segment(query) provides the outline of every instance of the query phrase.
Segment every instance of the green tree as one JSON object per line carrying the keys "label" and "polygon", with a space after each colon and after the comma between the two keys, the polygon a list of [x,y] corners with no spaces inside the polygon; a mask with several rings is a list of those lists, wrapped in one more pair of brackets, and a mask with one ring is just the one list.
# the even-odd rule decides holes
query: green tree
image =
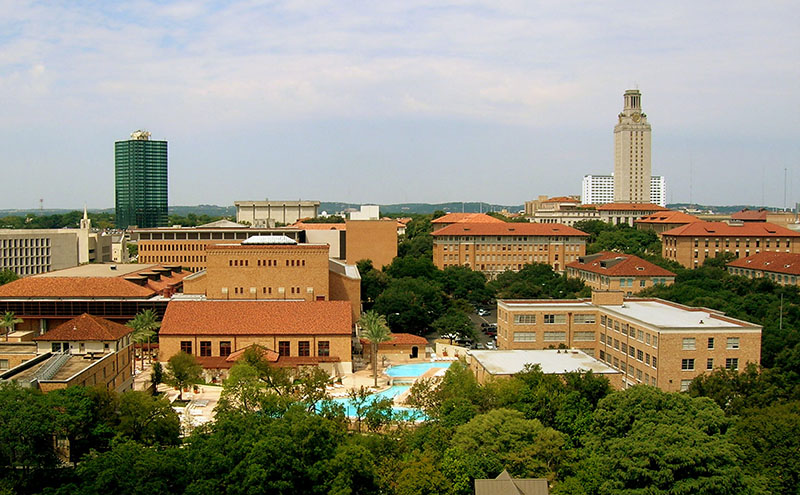
{"label": "green tree", "polygon": [[118,399],[117,394],[102,387],[82,387],[75,386],[50,392],[45,397],[47,403],[55,413],[55,427],[54,434],[61,438],[66,438],[69,443],[69,457],[71,462],[76,462],[91,450],[104,451],[110,449],[110,443],[117,431],[118,423]]}
{"label": "green tree", "polygon": [[429,457],[423,456],[417,459],[412,459],[404,463],[402,468],[392,483],[395,495],[445,495],[451,493],[450,486],[452,482],[438,469],[435,461]]}
{"label": "green tree", "polygon": [[166,367],[167,371],[165,378],[165,382],[171,385],[179,388],[179,400],[183,401],[182,394],[184,387],[201,382],[202,367],[197,362],[194,356],[181,351],[173,356],[169,359]]}
{"label": "green tree", "polygon": [[180,419],[164,396],[154,397],[146,392],[138,391],[127,391],[120,395],[118,414],[119,418],[118,434],[122,437],[133,440],[144,445],[178,445],[180,438]]}
{"label": "green tree", "polygon": [[414,333],[418,335],[425,335],[433,321],[443,314],[447,308],[445,297],[437,283],[423,279],[407,278],[392,279],[385,290],[377,299],[372,309],[386,316],[389,326],[396,331]]}
{"label": "green tree", "polygon": [[434,321],[431,328],[436,331],[440,336],[444,337],[449,336],[452,340],[453,336],[468,339],[475,339],[476,335],[474,325],[468,315],[458,309],[452,308],[445,314]]}
{"label": "green tree", "polygon": [[16,280],[20,278],[18,274],[14,271],[7,269],[3,269],[5,270],[0,270],[0,285],[2,285]]}
{"label": "green tree", "polygon": [[151,375],[151,382],[153,390],[153,395],[157,394],[158,385],[164,382],[164,373],[162,365],[159,361],[155,361],[152,368]]}
{"label": "green tree", "polygon": [[399,279],[404,277],[421,278],[433,280],[438,270],[433,263],[431,257],[427,256],[409,256],[401,257],[397,256],[393,261],[385,270],[386,274],[395,279]]}
{"label": "green tree", "polygon": [[384,316],[373,310],[363,313],[358,323],[361,328],[361,337],[369,341],[371,349],[371,359],[374,382],[374,386],[377,387],[377,353],[379,344],[391,340],[391,335]]}
{"label": "green tree", "polygon": [[370,303],[374,302],[386,287],[388,280],[388,276],[383,272],[374,268],[371,260],[362,260],[356,263],[361,279],[361,297],[362,301]]}
{"label": "green tree", "polygon": [[17,318],[14,312],[6,311],[0,321],[0,326],[4,327],[4,340],[7,341],[8,339],[8,335],[14,331],[15,325],[23,322],[23,319]]}
{"label": "green tree", "polygon": [[55,411],[50,407],[42,393],[35,389],[21,387],[13,383],[0,383],[0,451],[0,466],[5,467],[3,475],[15,488],[12,492],[19,491],[27,484],[32,482],[31,476],[36,471],[53,466],[56,460],[53,444],[53,435],[55,431]]}
{"label": "green tree", "polygon": [[555,273],[549,264],[535,263],[524,265],[522,269],[517,272],[507,271],[501,274],[494,280],[489,283],[488,287],[495,293],[498,298],[544,298],[567,299],[578,297],[581,292],[585,290],[585,285],[579,279],[569,278]]}
{"label": "green tree", "polygon": [[329,461],[327,469],[333,476],[329,495],[364,495],[379,493],[379,480],[375,458],[372,452],[363,446],[352,443],[347,443],[338,447],[333,458]]}
{"label": "green tree", "polygon": [[436,274],[444,292],[454,299],[463,300],[473,305],[488,304],[491,300],[493,296],[493,292],[487,287],[487,283],[485,275],[478,271],[474,271],[466,266],[449,266]]}
{"label": "green tree", "polygon": [[140,344],[147,342],[147,351],[143,350],[142,357],[142,371],[144,368],[144,356],[151,354],[150,345],[150,341],[157,335],[157,331],[162,324],[158,321],[158,316],[153,309],[146,309],[136,314],[134,318],[126,324],[133,329],[133,333],[132,337],[133,341]]}

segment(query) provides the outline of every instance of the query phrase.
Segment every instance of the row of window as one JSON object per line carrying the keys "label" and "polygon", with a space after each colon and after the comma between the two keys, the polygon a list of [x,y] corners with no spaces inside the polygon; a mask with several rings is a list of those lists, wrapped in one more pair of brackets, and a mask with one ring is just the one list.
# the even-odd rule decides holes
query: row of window
{"label": "row of window", "polygon": [[[299,341],[297,347],[297,356],[306,357],[311,355],[311,345],[310,341]],[[199,341],[199,355],[202,357],[212,357],[212,341]],[[330,341],[317,341],[317,356],[323,357],[330,356]],[[278,352],[280,356],[291,356],[291,341],[278,341]],[[219,356],[224,357],[228,356],[232,353],[231,341],[219,341]],[[180,341],[181,351],[192,355],[193,348],[192,341]]]}
{"label": "row of window", "polygon": [[[566,332],[562,331],[546,331],[543,335],[543,342],[566,342]],[[513,337],[513,342],[536,342],[537,338],[536,332],[514,332]],[[575,331],[573,334],[573,341],[578,342],[590,342],[595,340],[595,331]]]}
{"label": "row of window", "polygon": [[[682,350],[696,350],[697,346],[696,337],[686,337],[682,339]],[[726,337],[726,349],[731,350],[735,350],[740,348],[740,337]],[[712,351],[715,347],[715,337],[708,337],[706,340],[706,348]]]}
{"label": "row of window", "polygon": [[202,244],[194,243],[189,244],[185,243],[150,244],[144,243],[139,244],[139,251],[205,251],[207,244],[203,243]]}
{"label": "row of window", "polygon": [[0,240],[0,247],[5,248],[14,248],[37,247],[50,247],[50,238],[13,238],[11,239],[4,239]]}
{"label": "row of window", "polygon": [[618,321],[604,315],[601,315],[601,325],[609,330],[614,330],[615,332],[623,334],[654,347],[658,347],[658,336],[654,334],[652,336],[651,334],[635,328],[626,323]]}
{"label": "row of window", "polygon": [[655,355],[651,356],[646,350],[638,349],[632,345],[627,344],[604,334],[600,334],[600,342],[619,351],[624,354],[648,365],[657,370],[657,358]]}
{"label": "row of window", "polygon": [[[684,371],[695,371],[695,358],[686,358],[681,360],[681,369]],[[725,358],[725,368],[729,370],[739,370],[739,358]],[[706,363],[706,370],[714,370],[714,358],[707,358]]]}
{"label": "row of window", "polygon": [[654,386],[657,386],[657,381],[655,376],[651,376],[647,371],[629,364],[610,354],[600,350],[599,355],[601,360],[630,377],[635,378],[637,382]]}

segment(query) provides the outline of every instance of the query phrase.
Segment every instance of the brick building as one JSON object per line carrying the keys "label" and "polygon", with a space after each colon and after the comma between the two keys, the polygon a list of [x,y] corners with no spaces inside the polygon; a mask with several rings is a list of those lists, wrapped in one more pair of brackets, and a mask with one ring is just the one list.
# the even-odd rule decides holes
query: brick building
{"label": "brick building", "polygon": [[350,305],[344,301],[206,301],[171,301],[163,320],[160,332],[159,360],[164,361],[181,351],[194,355],[205,369],[220,372],[232,366],[229,356],[252,345],[258,345],[276,353],[274,363],[279,366],[319,366],[335,376],[352,372],[351,341],[353,323]]}
{"label": "brick building", "polygon": [[132,328],[88,314],[84,314],[63,323],[44,334],[33,339],[37,346],[36,356],[12,368],[0,375],[0,381],[13,381],[22,386],[36,387],[46,392],[71,386],[104,386],[110,390],[123,391],[133,389],[133,348],[131,340]]}
{"label": "brick building", "polygon": [[565,300],[498,300],[498,349],[542,349],[563,347],[577,348],[625,374],[623,385],[648,384],[666,391],[685,390],[693,378],[720,367],[742,371],[747,363],[760,363],[761,326],[728,317],[720,312],[703,308],[693,308],[657,299],[624,298],[621,291],[593,292],[591,299]]}
{"label": "brick building", "polygon": [[355,264],[359,261],[366,259],[371,260],[374,267],[379,270],[390,264],[397,255],[397,249],[398,237],[396,220],[346,220],[346,242],[344,258],[347,264]]}
{"label": "brick building", "polygon": [[431,221],[434,231],[441,228],[458,223],[463,223],[476,224],[481,223],[498,224],[507,223],[502,220],[486,214],[480,213],[449,213]]}
{"label": "brick building", "polygon": [[535,263],[548,263],[557,272],[563,271],[566,264],[585,254],[585,246],[588,235],[574,228],[558,224],[520,223],[455,223],[433,232],[433,262],[439,269],[462,265],[484,273],[491,278],[507,270],[518,271],[526,264]]}
{"label": "brick building", "polygon": [[688,268],[698,268],[708,258],[712,258],[721,253],[733,253],[738,259],[765,252],[800,253],[800,233],[766,222],[752,222],[737,224],[729,224],[721,222],[695,222],[666,231],[662,233],[662,257],[673,260]]}
{"label": "brick building", "polygon": [[635,221],[635,225],[637,229],[645,231],[653,231],[660,237],[663,232],[691,223],[702,221],[699,217],[676,211],[668,210],[655,213],[642,217]]}
{"label": "brick building", "polygon": [[633,228],[635,221],[659,212],[669,211],[664,207],[650,203],[610,203],[600,205],[596,207],[601,220],[614,225],[627,224]]}
{"label": "brick building", "polygon": [[610,252],[601,252],[595,254],[582,256],[565,266],[567,277],[578,278],[593,290],[603,291],[610,290],[618,290],[630,295],[655,285],[673,285],[676,274],[633,255]]}
{"label": "brick building", "polygon": [[800,254],[794,253],[763,252],[733,261],[727,264],[727,271],[734,275],[744,276],[750,278],[766,278],[771,280],[780,285],[800,285]]}

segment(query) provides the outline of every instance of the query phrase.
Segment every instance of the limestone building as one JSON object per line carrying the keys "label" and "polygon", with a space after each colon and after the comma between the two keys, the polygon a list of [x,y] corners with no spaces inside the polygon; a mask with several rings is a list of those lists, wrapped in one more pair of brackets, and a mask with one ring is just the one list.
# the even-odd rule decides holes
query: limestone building
{"label": "limestone building", "polygon": [[592,292],[592,299],[558,300],[498,300],[498,349],[543,349],[565,347],[578,349],[622,372],[624,386],[647,384],[668,391],[686,390],[693,378],[719,368],[744,371],[746,363],[760,363],[761,326],[726,316],[721,312],[704,308],[694,308],[658,299],[646,298],[623,298],[622,291]]}
{"label": "limestone building", "polygon": [[642,111],[641,100],[641,94],[639,90],[627,90],[624,94],[624,109],[618,116],[618,122],[614,129],[614,202],[650,203],[651,173],[651,127]]}
{"label": "limestone building", "polygon": [[255,227],[274,227],[278,223],[288,225],[306,218],[318,217],[319,201],[235,201],[236,213],[236,220],[239,224],[244,222]]}

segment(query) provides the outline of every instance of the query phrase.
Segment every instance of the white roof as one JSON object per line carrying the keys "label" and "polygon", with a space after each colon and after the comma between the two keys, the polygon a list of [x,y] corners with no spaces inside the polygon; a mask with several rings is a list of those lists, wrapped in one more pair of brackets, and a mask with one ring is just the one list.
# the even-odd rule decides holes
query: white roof
{"label": "white roof", "polygon": [[285,235],[258,235],[256,236],[252,236],[242,242],[241,245],[294,245],[298,242]]}
{"label": "white roof", "polygon": [[539,364],[543,373],[548,374],[561,374],[569,372],[588,371],[601,374],[614,373],[620,372],[593,358],[581,351],[571,349],[563,350],[548,349],[546,350],[472,350],[468,353],[475,359],[492,375],[509,375],[521,372],[527,364]]}
{"label": "white roof", "polygon": [[664,328],[738,328],[745,325],[735,323],[717,318],[712,318],[712,313],[705,309],[701,308],[689,310],[656,301],[630,301],[626,300],[622,306],[615,305],[611,306],[602,306],[605,311],[619,314],[625,317],[639,320],[648,324]]}

